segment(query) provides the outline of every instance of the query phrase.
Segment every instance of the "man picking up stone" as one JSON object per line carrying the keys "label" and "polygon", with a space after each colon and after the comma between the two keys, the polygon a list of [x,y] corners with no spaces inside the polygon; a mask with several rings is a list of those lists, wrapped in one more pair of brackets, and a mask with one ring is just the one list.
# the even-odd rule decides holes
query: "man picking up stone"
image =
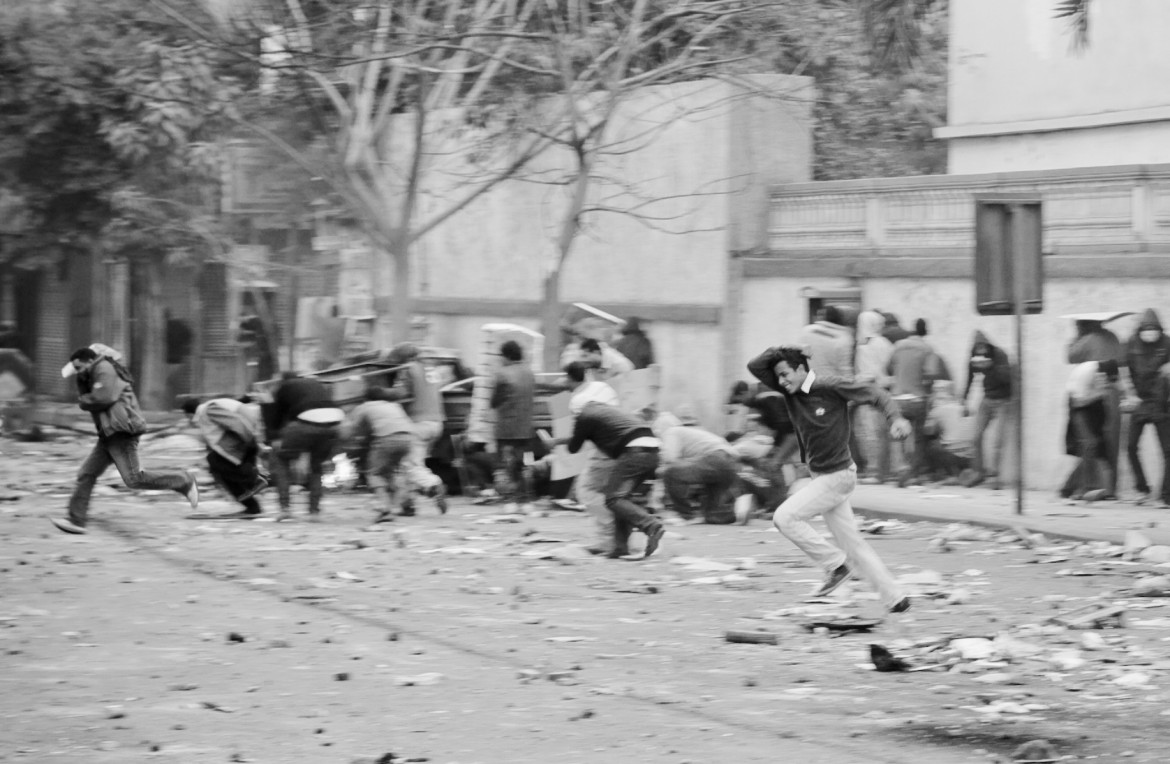
{"label": "man picking up stone", "polygon": [[644,557],[648,557],[656,551],[665,532],[662,522],[629,498],[635,489],[644,482],[654,478],[658,467],[660,443],[646,422],[608,404],[593,402],[586,404],[576,419],[572,436],[568,441],[568,451],[576,454],[588,440],[613,461],[603,489],[605,506],[614,517],[614,546],[607,556],[611,558],[623,557],[629,553],[628,540],[632,529],[640,530],[647,535]]}

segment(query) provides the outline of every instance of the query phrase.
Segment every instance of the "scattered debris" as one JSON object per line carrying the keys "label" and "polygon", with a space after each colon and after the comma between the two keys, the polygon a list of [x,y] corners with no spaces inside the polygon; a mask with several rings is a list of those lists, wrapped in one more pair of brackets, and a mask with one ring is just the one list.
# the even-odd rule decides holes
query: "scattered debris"
{"label": "scattered debris", "polygon": [[442,673],[429,672],[414,676],[400,676],[395,679],[395,684],[399,686],[428,686],[438,684],[444,677]]}
{"label": "scattered debris", "polygon": [[911,667],[909,663],[902,659],[896,657],[886,648],[878,644],[870,644],[869,646],[871,659],[875,667],[878,672],[902,672],[909,671]]}
{"label": "scattered debris", "polygon": [[1027,742],[1016,748],[1012,755],[1014,761],[1030,764],[1043,764],[1051,762],[1057,762],[1059,758],[1052,744],[1048,740],[1039,739]]}
{"label": "scattered debris", "polygon": [[778,638],[775,633],[760,631],[746,631],[728,630],[724,635],[725,641],[733,643],[760,644],[765,644],[774,645],[778,644]]}
{"label": "scattered debris", "polygon": [[1105,605],[1095,604],[1085,606],[1069,612],[1049,618],[1049,622],[1071,629],[1087,629],[1092,628],[1101,629],[1111,627],[1124,628],[1125,607],[1118,605]]}
{"label": "scattered debris", "polygon": [[884,622],[880,619],[864,619],[856,617],[841,617],[843,618],[815,619],[802,624],[806,631],[815,632],[819,629],[823,629],[828,632],[843,633],[868,633]]}

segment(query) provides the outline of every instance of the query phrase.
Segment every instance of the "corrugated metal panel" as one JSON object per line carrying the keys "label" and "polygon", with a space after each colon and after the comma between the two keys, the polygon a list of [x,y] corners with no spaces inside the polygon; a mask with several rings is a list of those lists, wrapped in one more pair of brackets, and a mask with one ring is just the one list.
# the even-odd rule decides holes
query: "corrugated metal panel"
{"label": "corrugated metal panel", "polygon": [[70,302],[68,282],[58,279],[53,271],[46,271],[45,277],[40,280],[40,304],[37,320],[38,324],[36,378],[38,394],[53,398],[72,399],[76,391],[74,386],[61,378],[60,371],[73,349],[69,345]]}
{"label": "corrugated metal panel", "polygon": [[202,331],[204,355],[231,355],[236,353],[235,338],[229,324],[231,291],[228,284],[227,269],[223,263],[209,263],[204,266],[200,280],[200,290],[202,305]]}

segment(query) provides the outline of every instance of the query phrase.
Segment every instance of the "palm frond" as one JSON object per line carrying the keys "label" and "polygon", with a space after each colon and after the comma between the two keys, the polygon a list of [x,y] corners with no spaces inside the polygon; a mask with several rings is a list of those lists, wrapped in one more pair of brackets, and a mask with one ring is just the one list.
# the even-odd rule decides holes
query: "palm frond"
{"label": "palm frond", "polygon": [[1054,15],[1056,19],[1067,19],[1072,38],[1071,47],[1076,52],[1080,52],[1088,45],[1089,21],[1089,10],[1090,0],[1060,0],[1057,4]]}

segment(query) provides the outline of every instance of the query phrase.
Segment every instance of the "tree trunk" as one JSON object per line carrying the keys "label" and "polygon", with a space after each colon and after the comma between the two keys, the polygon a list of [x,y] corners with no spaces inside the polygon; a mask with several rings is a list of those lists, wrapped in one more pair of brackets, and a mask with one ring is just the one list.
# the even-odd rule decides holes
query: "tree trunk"
{"label": "tree trunk", "polygon": [[561,329],[560,324],[562,313],[560,298],[560,282],[561,270],[559,266],[546,275],[543,284],[543,292],[541,308],[541,331],[545,337],[543,349],[543,371],[548,372],[560,371],[561,339]]}
{"label": "tree trunk", "polygon": [[290,225],[286,231],[285,248],[285,255],[286,261],[291,263],[290,280],[290,296],[287,315],[287,333],[288,337],[286,363],[285,368],[289,370],[297,370],[297,357],[296,353],[297,335],[297,322],[300,294],[300,267],[301,263],[300,248],[296,230]]}
{"label": "tree trunk", "polygon": [[140,376],[135,387],[143,409],[156,411],[172,409],[173,403],[167,382],[165,323],[161,284],[161,261],[156,257],[146,257],[141,260],[141,283],[143,290],[140,315],[142,319],[134,329],[140,333],[138,343],[143,353],[139,362]]}
{"label": "tree trunk", "polygon": [[409,248],[404,245],[400,244],[393,249],[391,254],[393,266],[393,283],[391,303],[391,338],[394,345],[407,341],[410,337],[410,325],[412,309],[410,290],[410,261]]}

